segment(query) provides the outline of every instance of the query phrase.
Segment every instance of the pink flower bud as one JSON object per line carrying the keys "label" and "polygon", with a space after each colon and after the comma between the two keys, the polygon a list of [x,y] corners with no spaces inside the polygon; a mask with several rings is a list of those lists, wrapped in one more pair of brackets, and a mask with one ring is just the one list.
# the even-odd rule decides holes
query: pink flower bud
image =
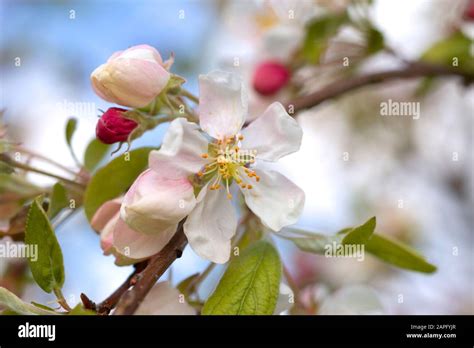
{"label": "pink flower bud", "polygon": [[126,141],[129,135],[138,125],[134,120],[128,119],[124,117],[123,112],[128,111],[125,109],[113,107],[107,110],[101,117],[98,122],[96,128],[96,135],[98,139],[102,142],[106,144],[112,144],[118,142],[122,142]]}
{"label": "pink flower bud", "polygon": [[464,13],[464,17],[468,20],[473,21],[474,19],[474,0],[470,0],[466,8]]}
{"label": "pink flower bud", "polygon": [[267,61],[258,65],[254,72],[253,81],[253,86],[256,91],[260,94],[264,96],[268,96],[277,93],[280,89],[286,85],[290,78],[290,73],[288,69],[282,64],[278,62],[272,61]]}
{"label": "pink flower bud", "polygon": [[100,97],[110,102],[129,107],[144,107],[154,100],[157,95],[165,88],[170,78],[170,74],[168,70],[173,62],[172,58],[164,63],[157,50],[147,45],[138,45],[130,48],[124,51],[120,51],[113,54],[106,63],[98,67],[91,75],[91,80],[93,88]]}

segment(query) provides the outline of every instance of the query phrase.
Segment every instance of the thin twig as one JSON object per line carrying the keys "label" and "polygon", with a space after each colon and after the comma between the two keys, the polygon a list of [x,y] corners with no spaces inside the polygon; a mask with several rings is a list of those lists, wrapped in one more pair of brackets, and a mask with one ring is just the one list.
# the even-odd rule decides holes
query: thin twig
{"label": "thin twig", "polygon": [[194,102],[194,103],[199,104],[199,98],[187,90],[183,88],[181,88],[181,95],[189,99]]}
{"label": "thin twig", "polygon": [[138,274],[146,267],[148,261],[144,261],[134,265],[134,269],[133,273],[129,275],[125,281],[110,295],[106,299],[100,303],[96,304],[89,299],[85,294],[81,294],[81,298],[86,309],[90,309],[95,311],[99,314],[109,314],[111,310],[115,307],[120,299],[127,290],[136,283]]}
{"label": "thin twig", "polygon": [[24,148],[20,146],[15,146],[14,149],[22,153],[26,154],[30,156],[35,157],[55,166],[60,169],[61,169],[70,174],[75,175],[80,175],[71,169],[43,155],[35,152],[31,150]]}
{"label": "thin twig", "polygon": [[168,244],[157,254],[150,259],[145,269],[137,276],[137,280],[135,286],[123,295],[117,304],[114,315],[129,315],[133,314],[156,282],[165,272],[174,261],[182,255],[182,252],[187,243],[187,240],[184,234],[183,227],[184,220],[182,221],[179,226],[177,231]]}
{"label": "thin twig", "polygon": [[0,154],[0,161],[2,161],[14,167],[24,170],[37,173],[40,174],[54,178],[64,182],[65,183],[83,188],[85,187],[84,184],[65,178],[56,174],[51,173],[31,166],[26,164],[21,163],[17,161],[12,160],[6,155],[2,154],[1,156]]}
{"label": "thin twig", "polygon": [[423,77],[446,76],[457,76],[463,78],[465,83],[472,83],[474,80],[474,74],[463,71],[458,68],[422,63],[411,63],[406,67],[401,69],[379,72],[342,79],[331,83],[317,91],[295,99],[287,103],[287,108],[292,114],[302,110],[314,107],[325,101],[342,95],[356,89],[373,84],[399,79]]}

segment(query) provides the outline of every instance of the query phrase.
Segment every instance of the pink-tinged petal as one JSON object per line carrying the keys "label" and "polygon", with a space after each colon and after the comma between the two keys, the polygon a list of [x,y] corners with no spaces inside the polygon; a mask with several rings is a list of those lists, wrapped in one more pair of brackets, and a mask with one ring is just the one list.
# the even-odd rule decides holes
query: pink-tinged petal
{"label": "pink-tinged petal", "polygon": [[184,227],[184,232],[192,249],[201,257],[216,263],[224,263],[229,260],[231,248],[231,239],[235,234],[237,226],[237,218],[231,200],[227,199],[226,190],[208,190],[207,186],[202,189],[198,198],[199,202],[186,220]]}
{"label": "pink-tinged petal", "polygon": [[294,118],[289,115],[281,103],[275,102],[268,107],[265,112],[241,132],[244,137],[242,144],[242,149],[253,150],[257,150],[257,159],[262,159],[268,161],[276,161],[280,158],[299,150],[302,139],[302,130]]}
{"label": "pink-tinged petal", "polygon": [[171,123],[164,137],[160,150],[151,151],[149,157],[149,167],[154,170],[161,173],[166,176],[172,178],[183,176],[187,177],[192,174],[196,173],[207,163],[200,155],[208,152],[208,142],[204,136],[199,132],[196,124],[188,122],[185,118],[178,118]]}
{"label": "pink-tinged petal", "polygon": [[113,94],[105,87],[104,81],[108,80],[110,79],[110,75],[106,68],[106,64],[102,64],[93,71],[91,75],[91,84],[95,93],[101,98],[105,100],[110,102],[115,103],[115,98]]}
{"label": "pink-tinged petal", "polygon": [[134,46],[124,51],[118,52],[119,54],[112,56],[116,59],[131,59],[129,58],[147,60],[152,62],[156,62],[162,64],[163,62],[162,58],[159,52],[155,48],[145,44]]}
{"label": "pink-tinged petal", "polygon": [[[113,253],[114,249],[113,242],[113,232],[116,226],[116,224],[120,218],[120,215],[119,210],[117,210],[110,220],[109,220],[101,230],[100,235],[100,244],[103,251],[105,255],[109,255]],[[120,209],[120,205],[117,208]]]}
{"label": "pink-tinged petal", "polygon": [[91,75],[91,80],[93,88],[98,95],[105,100],[125,106],[134,107],[144,107],[154,100],[165,88],[170,78],[170,72],[167,70],[170,66],[170,62],[164,63],[158,51],[152,47],[145,45],[138,45],[130,48],[124,51],[115,52],[106,63],[95,69]]}
{"label": "pink-tinged petal", "polygon": [[133,107],[144,107],[154,100],[157,95],[165,88],[170,78],[170,73],[158,63],[152,61],[137,59],[116,59],[109,63],[105,72],[97,77],[108,91],[114,97],[116,104]]}
{"label": "pink-tinged petal", "polygon": [[149,169],[142,173],[136,180],[124,197],[121,209],[121,217],[130,227],[139,232],[147,234],[160,234],[162,230],[172,225],[177,223],[190,213],[196,203],[193,186],[186,177],[166,177],[155,171]]}
{"label": "pink-tinged petal", "polygon": [[197,315],[196,310],[186,302],[182,300],[182,294],[176,289],[170,286],[169,282],[166,281],[157,283],[150,291],[140,305],[136,312],[137,315]]}
{"label": "pink-tinged petal", "polygon": [[214,71],[206,75],[200,75],[199,80],[200,98],[199,109],[200,127],[207,133],[214,138],[219,139],[234,136],[239,132],[246,118],[248,111],[248,104],[247,95],[244,89],[241,79],[234,74],[228,72]]}
{"label": "pink-tinged petal", "polygon": [[115,251],[129,258],[139,260],[145,259],[157,253],[162,250],[164,246],[168,243],[176,231],[177,227],[177,224],[169,226],[154,234],[146,234],[137,232],[130,228],[122,219],[118,219],[113,230],[113,243]]}
{"label": "pink-tinged petal", "polygon": [[260,218],[264,225],[275,231],[279,231],[284,227],[295,223],[301,214],[304,206],[305,198],[304,192],[290,180],[278,172],[272,171],[257,170],[256,172],[260,179],[257,183],[248,181],[248,178],[242,178],[254,187],[251,189],[242,189],[247,206]]}
{"label": "pink-tinged petal", "polygon": [[121,203],[121,199],[115,199],[104,202],[95,213],[91,221],[91,227],[97,232],[102,231],[108,222],[114,218],[120,210]]}

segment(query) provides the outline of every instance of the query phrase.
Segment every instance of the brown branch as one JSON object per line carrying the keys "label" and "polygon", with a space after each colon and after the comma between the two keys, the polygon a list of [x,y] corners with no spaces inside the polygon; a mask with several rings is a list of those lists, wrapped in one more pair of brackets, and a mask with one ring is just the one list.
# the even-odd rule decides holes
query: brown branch
{"label": "brown branch", "polygon": [[136,276],[136,283],[134,287],[126,292],[118,301],[114,315],[129,315],[133,314],[156,282],[177,258],[181,257],[182,252],[187,243],[187,240],[184,234],[183,227],[184,220],[182,221],[179,226],[177,231],[168,244],[157,254],[150,259],[145,269]]}
{"label": "brown branch", "polygon": [[101,315],[108,315],[112,309],[116,306],[120,299],[127,290],[136,283],[138,275],[146,266],[148,264],[147,260],[134,265],[134,270],[120,286],[110,295],[103,301],[101,303],[97,304],[92,301],[83,293],[81,293],[81,299],[85,308],[95,311]]}
{"label": "brown branch", "polygon": [[448,76],[457,76],[462,78],[466,84],[474,82],[474,74],[463,71],[458,68],[422,63],[410,63],[407,67],[400,69],[355,76],[339,80],[331,83],[317,91],[301,97],[287,103],[286,107],[290,114],[316,106],[325,101],[342,95],[353,90],[369,85],[385,82],[398,79],[403,79],[423,77]]}

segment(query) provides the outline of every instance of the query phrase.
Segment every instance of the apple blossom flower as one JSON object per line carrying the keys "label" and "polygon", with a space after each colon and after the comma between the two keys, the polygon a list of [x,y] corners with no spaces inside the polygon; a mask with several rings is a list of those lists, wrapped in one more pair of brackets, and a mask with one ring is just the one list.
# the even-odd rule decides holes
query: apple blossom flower
{"label": "apple blossom flower", "polygon": [[169,282],[166,281],[158,283],[152,288],[138,308],[136,312],[137,315],[195,315],[197,314],[196,310],[185,301],[182,294],[180,294],[178,290],[170,286]]}
{"label": "apple blossom flower", "polygon": [[136,263],[144,259],[134,259],[124,256],[125,252],[120,254],[119,249],[114,248],[114,232],[120,229],[127,231],[129,227],[121,221],[119,212],[121,204],[121,199],[115,199],[106,202],[100,206],[94,215],[91,221],[91,227],[100,234],[100,245],[105,255],[115,255],[115,263],[118,265],[128,265]]}
{"label": "apple blossom flower", "polygon": [[171,76],[168,70],[171,66],[173,62],[172,58],[164,62],[158,51],[153,47],[146,45],[138,45],[123,51],[116,52],[110,57],[106,63],[101,65],[92,72],[91,76],[91,80],[94,91],[104,100],[124,106],[133,107],[144,107],[154,100],[159,93],[164,90]]}
{"label": "apple blossom flower", "polygon": [[[194,208],[195,200],[191,184],[185,179],[165,180],[152,170],[146,170],[136,180],[123,199],[116,199],[105,202],[97,211],[92,218],[91,225],[96,231],[100,232],[101,246],[105,255],[114,254],[117,265],[132,264],[145,259],[161,251],[173,236],[176,231],[178,222]],[[137,228],[131,228],[120,216],[121,206],[125,211],[129,220]],[[185,204],[186,196],[189,202]],[[154,211],[150,212],[152,206]]]}
{"label": "apple blossom flower", "polygon": [[98,121],[96,128],[96,137],[102,142],[106,144],[112,144],[118,142],[123,142],[127,140],[130,133],[139,125],[134,121],[125,117],[124,117],[123,113],[127,111],[126,109],[113,107],[104,112]]}
{"label": "apple blossom flower", "polygon": [[253,86],[255,90],[261,95],[266,96],[272,95],[276,93],[282,89],[288,82],[290,78],[290,71],[286,67],[286,66],[276,61],[264,61],[258,65],[255,69],[253,77]]}
{"label": "apple blossom flower", "polygon": [[[240,79],[230,73],[215,71],[199,77],[200,89],[199,116],[201,129],[207,134],[203,135],[196,125],[183,118],[174,119],[165,136],[160,150],[152,151],[149,158],[150,170],[156,173],[156,182],[172,182],[186,178],[201,183],[201,189],[194,201],[189,195],[181,193],[169,199],[182,199],[183,213],[188,215],[183,227],[189,243],[195,252],[202,257],[217,263],[226,263],[230,257],[231,240],[237,229],[237,218],[231,202],[231,184],[235,183],[243,193],[247,206],[259,217],[264,225],[275,231],[296,222],[302,211],[305,197],[303,191],[279,172],[253,168],[257,160],[273,162],[299,149],[303,131],[280,103],[274,103],[258,118],[247,127],[242,129],[247,113],[247,99]],[[131,227],[144,233],[151,233],[152,220],[160,221],[154,229],[162,228],[163,208],[156,204],[157,196],[164,194],[151,184],[136,182],[124,199],[121,216]],[[135,204],[140,206],[140,213],[133,212]],[[139,204],[132,196],[139,196]]]}

